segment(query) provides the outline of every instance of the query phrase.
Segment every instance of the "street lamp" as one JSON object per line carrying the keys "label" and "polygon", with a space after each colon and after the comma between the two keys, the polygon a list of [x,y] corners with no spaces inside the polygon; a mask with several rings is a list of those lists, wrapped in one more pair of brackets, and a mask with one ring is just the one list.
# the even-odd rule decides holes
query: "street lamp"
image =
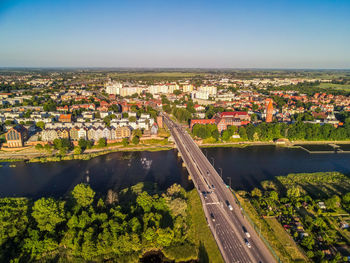
{"label": "street lamp", "polygon": [[220,175],[222,179],[222,168],[221,167],[217,168],[220,170]]}
{"label": "street lamp", "polygon": [[202,149],[206,152],[205,153],[207,159],[207,149]]}
{"label": "street lamp", "polygon": [[213,163],[213,167],[214,167],[215,161],[213,157],[211,157]]}
{"label": "street lamp", "polygon": [[227,177],[228,180],[229,178],[230,184],[229,183],[230,187],[231,189],[231,177]]}

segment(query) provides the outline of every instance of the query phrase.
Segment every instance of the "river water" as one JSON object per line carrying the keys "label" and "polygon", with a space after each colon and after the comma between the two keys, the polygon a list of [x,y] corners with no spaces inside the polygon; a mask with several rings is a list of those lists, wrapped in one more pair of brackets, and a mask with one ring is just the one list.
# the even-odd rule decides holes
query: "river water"
{"label": "river water", "polygon": [[[0,197],[11,196],[23,196],[36,198],[44,196],[51,196],[58,197],[66,195],[76,184],[89,181],[92,188],[96,191],[103,194],[109,189],[118,190],[144,181],[157,183],[159,189],[165,189],[173,183],[178,183],[187,189],[193,187],[188,179],[186,170],[181,167],[181,163],[174,150],[155,152],[119,152],[97,157],[88,161],[80,160],[46,163],[16,163],[16,167],[12,167],[7,163],[0,167]],[[350,154],[310,154],[300,149],[296,149],[271,146],[250,146],[243,148],[208,148],[203,150],[211,162],[214,157],[214,165],[217,169],[222,168],[224,180],[229,183],[227,177],[231,177],[232,187],[236,190],[249,190],[259,185],[261,181],[271,179],[276,176],[291,173],[327,171],[338,171],[350,175]]]}

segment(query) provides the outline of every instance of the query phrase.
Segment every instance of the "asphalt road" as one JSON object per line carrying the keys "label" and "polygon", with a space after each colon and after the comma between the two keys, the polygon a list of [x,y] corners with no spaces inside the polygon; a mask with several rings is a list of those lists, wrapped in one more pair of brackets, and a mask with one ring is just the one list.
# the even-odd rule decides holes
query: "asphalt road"
{"label": "asphalt road", "polygon": [[169,128],[184,162],[200,195],[204,211],[210,228],[217,243],[225,262],[264,262],[268,263],[277,262],[248,221],[244,217],[232,193],[223,181],[220,176],[188,133],[182,127],[171,120],[167,115],[163,114],[165,123]]}

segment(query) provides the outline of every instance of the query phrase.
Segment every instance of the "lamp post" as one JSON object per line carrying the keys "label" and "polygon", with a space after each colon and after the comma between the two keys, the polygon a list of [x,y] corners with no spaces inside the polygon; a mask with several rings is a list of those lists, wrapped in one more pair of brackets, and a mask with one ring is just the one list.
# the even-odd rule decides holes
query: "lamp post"
{"label": "lamp post", "polygon": [[205,153],[207,159],[207,149],[202,149],[206,152]]}
{"label": "lamp post", "polygon": [[213,157],[211,157],[212,161],[213,164],[212,164],[214,168],[215,161]]}
{"label": "lamp post", "polygon": [[231,189],[231,177],[227,177],[227,180],[228,178],[230,183],[229,184]]}
{"label": "lamp post", "polygon": [[219,167],[220,172],[220,176],[222,179],[222,169],[223,168]]}

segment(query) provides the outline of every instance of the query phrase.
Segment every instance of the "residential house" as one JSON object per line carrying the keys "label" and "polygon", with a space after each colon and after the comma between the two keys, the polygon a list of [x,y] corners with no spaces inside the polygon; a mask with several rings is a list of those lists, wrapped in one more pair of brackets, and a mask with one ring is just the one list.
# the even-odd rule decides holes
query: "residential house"
{"label": "residential house", "polygon": [[116,139],[127,138],[129,138],[131,135],[131,130],[130,128],[126,126],[121,126],[123,127],[117,127],[115,130],[115,135]]}

